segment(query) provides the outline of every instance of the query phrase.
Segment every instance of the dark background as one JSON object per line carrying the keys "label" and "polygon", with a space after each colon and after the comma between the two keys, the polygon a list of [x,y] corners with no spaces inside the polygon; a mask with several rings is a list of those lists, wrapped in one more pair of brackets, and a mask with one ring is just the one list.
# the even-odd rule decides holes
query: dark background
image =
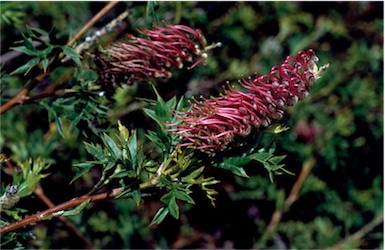
{"label": "dark background", "polygon": [[[127,8],[132,9],[123,33],[136,33],[135,28],[150,27],[155,18],[171,23],[178,23],[201,29],[209,43],[221,41],[223,46],[210,52],[206,65],[189,71],[185,69],[173,72],[173,79],[156,83],[159,91],[166,100],[174,96],[218,95],[224,82],[228,80],[234,82],[244,76],[268,73],[271,67],[282,62],[287,55],[296,54],[299,50],[313,48],[320,59],[319,65],[330,63],[330,67],[316,83],[309,97],[288,109],[282,122],[291,128],[276,137],[277,154],[288,155],[284,161],[287,169],[296,174],[278,176],[272,184],[265,170],[256,164],[246,168],[250,178],[236,177],[225,171],[211,170],[221,182],[216,188],[219,192],[215,209],[199,190],[194,191],[195,206],[182,204],[180,221],[168,217],[160,226],[148,226],[161,203],[156,193],[138,207],[130,200],[103,201],[91,204],[80,214],[69,218],[96,248],[253,248],[257,247],[277,249],[310,249],[330,247],[360,230],[375,218],[383,214],[383,2],[160,2],[155,15],[146,16],[146,2],[124,3],[116,7],[96,24],[89,34],[102,27]],[[87,192],[99,174],[97,170],[72,185],[67,185],[74,175],[71,165],[88,158],[83,146],[84,135],[77,134],[64,140],[55,135],[47,136],[50,125],[45,111],[34,104],[15,108],[1,117],[1,139],[3,151],[20,160],[39,156],[52,159],[54,163],[50,169],[51,175],[41,181],[44,190],[54,203],[60,203]],[[55,26],[57,35],[64,43],[104,6],[106,2],[1,2],[1,51],[4,74],[10,73],[29,59],[23,54],[8,59],[10,49],[26,29],[26,25],[48,30]],[[126,126],[143,131],[155,127],[140,109],[132,111],[129,107],[137,101],[133,96],[155,98],[150,86],[145,84],[118,90],[102,128],[115,124],[119,118]],[[85,245],[55,218],[30,228],[36,239],[23,242],[28,248],[81,248]],[[317,161],[300,191],[298,199],[284,215],[274,235],[264,242],[260,241],[274,211],[279,209],[297,179],[304,163],[312,157]],[[357,240],[346,240],[345,248],[383,248],[382,224],[375,227]],[[2,94],[11,96],[26,83],[14,77],[2,81]],[[46,209],[41,201],[31,196],[21,201],[18,205],[32,212]],[[3,173],[2,182],[9,180]]]}

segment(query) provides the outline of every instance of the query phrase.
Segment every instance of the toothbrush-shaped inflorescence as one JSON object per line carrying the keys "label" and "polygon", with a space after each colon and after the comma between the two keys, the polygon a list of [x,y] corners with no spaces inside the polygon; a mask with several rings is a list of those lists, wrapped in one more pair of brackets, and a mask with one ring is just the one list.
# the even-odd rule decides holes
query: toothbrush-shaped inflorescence
{"label": "toothbrush-shaped inflorescence", "polygon": [[153,78],[162,79],[170,78],[172,76],[170,69],[174,67],[181,69],[187,61],[190,65],[187,69],[191,69],[206,60],[207,56],[205,52],[208,48],[214,46],[207,46],[205,38],[200,30],[191,28],[183,25],[177,25],[165,24],[164,27],[154,25],[153,29],[149,30],[145,29],[138,31],[147,38],[142,38],[127,34],[127,42],[118,42],[102,52],[98,59],[103,68],[99,71],[101,86],[108,87],[124,84],[130,85],[138,81],[148,80]]}
{"label": "toothbrush-shaped inflorescence", "polygon": [[182,121],[176,124],[167,124],[170,132],[180,136],[181,140],[180,146],[187,146],[199,149],[212,155],[217,151],[222,151],[226,149],[229,143],[233,141],[236,136],[248,136],[253,128],[267,127],[275,120],[282,118],[284,106],[290,106],[307,96],[311,87],[319,77],[319,73],[325,69],[328,65],[318,69],[317,65],[318,59],[314,51],[310,49],[298,52],[297,56],[288,56],[283,64],[272,67],[270,73],[254,78],[243,79],[239,81],[240,85],[249,91],[247,93],[239,91],[229,85],[225,93],[218,97],[207,99],[202,98],[201,101],[194,99],[189,110],[184,112],[176,112],[176,116]]}

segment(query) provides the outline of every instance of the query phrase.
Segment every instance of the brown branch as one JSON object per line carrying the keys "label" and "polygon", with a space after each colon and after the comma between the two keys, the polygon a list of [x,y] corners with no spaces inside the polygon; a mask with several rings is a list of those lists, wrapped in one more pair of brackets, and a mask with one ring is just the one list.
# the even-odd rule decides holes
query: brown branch
{"label": "brown branch", "polygon": [[267,241],[265,240],[269,239],[272,234],[276,229],[280,222],[283,216],[283,215],[298,198],[298,195],[301,188],[304,182],[308,176],[316,161],[315,158],[311,158],[305,162],[304,163],[300,174],[297,180],[292,187],[291,191],[289,195],[285,201],[282,208],[281,209],[274,212],[272,216],[271,220],[268,225],[266,230],[261,238],[260,242],[257,244],[262,245]]}
{"label": "brown branch", "polygon": [[[87,49],[92,45],[98,43],[100,39],[100,37],[104,36],[106,33],[110,32],[117,27],[122,24],[124,19],[129,15],[129,10],[126,10],[117,17],[110,22],[101,29],[93,34],[92,36],[87,37],[87,39],[78,45],[75,49],[76,53],[80,54],[82,51]],[[69,60],[69,59],[68,55],[67,57],[62,60],[64,61]],[[113,37],[116,35],[111,35],[108,37]]]}
{"label": "brown branch", "polygon": [[25,219],[18,221],[4,227],[0,228],[0,235],[17,229],[30,224],[35,223],[42,220],[49,219],[56,216],[61,214],[61,212],[73,207],[77,206],[87,201],[92,202],[106,199],[110,199],[114,198],[124,190],[123,188],[116,188],[110,192],[106,192],[90,196],[85,195],[83,196],[74,198],[66,202],[60,204],[54,207],[38,213],[25,218]]}
{"label": "brown branch", "polygon": [[[23,104],[28,97],[29,92],[37,86],[49,73],[47,72],[41,73],[37,76],[24,87],[19,93],[6,103],[0,107],[0,115],[6,112],[10,109],[17,105]],[[110,11],[119,1],[110,2],[101,10],[85,25],[83,27],[66,45],[71,46],[89,29],[102,17]],[[60,58],[65,57],[63,53],[58,57]]]}
{"label": "brown branch", "polygon": [[[94,248],[89,240],[65,217],[61,216],[59,218],[76,236],[83,241],[84,245],[87,249],[94,249]],[[35,188],[34,190],[34,194],[39,198],[50,208],[54,208],[55,206],[51,201],[45,194],[43,189],[39,183]],[[8,170],[6,173],[11,176],[13,175],[15,167],[12,165],[10,161],[6,161],[6,169]]]}
{"label": "brown branch", "polygon": [[40,83],[40,81],[44,79],[48,74],[48,72],[44,72],[37,76],[24,87],[19,93],[6,103],[0,107],[0,115],[4,113],[15,106],[23,103],[27,97],[28,93]]}
{"label": "brown branch", "polygon": [[[86,201],[93,202],[108,199],[113,199],[119,196],[125,189],[123,187],[119,187],[107,192],[102,193],[93,195],[86,195],[77,197],[46,210],[35,214],[13,223],[4,227],[0,228],[0,235],[12,231],[30,224],[38,222],[42,220],[49,219],[61,215],[61,212],[79,205]],[[139,188],[142,190],[156,185],[158,182],[161,175],[157,175],[145,182],[140,184]],[[167,166],[164,167],[162,174],[167,175],[174,171],[175,166],[171,167],[166,170]]]}
{"label": "brown branch", "polygon": [[287,211],[292,204],[297,200],[299,192],[304,182],[308,176],[315,163],[316,162],[314,158],[310,158],[310,159],[306,161],[303,165],[300,175],[297,180],[293,186],[289,195],[285,202],[284,207],[284,211]]}
{"label": "brown branch", "polygon": [[59,89],[61,90],[52,91],[48,91],[41,93],[40,94],[28,97],[25,98],[22,104],[24,104],[31,103],[31,102],[46,98],[46,97],[57,96],[63,95],[68,93],[72,93],[76,92],[75,90],[71,89]]}
{"label": "brown branch", "polygon": [[382,213],[367,224],[365,225],[360,229],[353,234],[342,240],[335,245],[327,249],[330,250],[337,250],[345,247],[344,246],[344,245],[349,242],[358,240],[362,238],[368,233],[374,229],[374,228],[382,223],[384,218]]}
{"label": "brown branch", "polygon": [[111,1],[100,11],[83,27],[67,44],[67,46],[71,46],[74,45],[77,40],[86,32],[101,18],[106,14],[114,7],[120,2],[118,1]]}
{"label": "brown branch", "polygon": [[294,184],[289,195],[285,201],[283,206],[281,210],[275,211],[269,224],[267,228],[267,233],[272,233],[276,228],[280,222],[283,215],[297,199],[298,197],[299,192],[303,184],[310,172],[315,163],[315,159],[313,158],[308,159],[303,165],[301,172],[297,180]]}
{"label": "brown branch", "polygon": [[[62,216],[59,217],[59,218],[66,226],[68,228],[83,242],[86,249],[94,249],[93,245],[91,243],[66,217]],[[42,185],[37,185],[34,191],[34,194],[39,198],[50,208],[54,208],[55,206],[50,199],[46,196],[42,187],[40,186]]]}

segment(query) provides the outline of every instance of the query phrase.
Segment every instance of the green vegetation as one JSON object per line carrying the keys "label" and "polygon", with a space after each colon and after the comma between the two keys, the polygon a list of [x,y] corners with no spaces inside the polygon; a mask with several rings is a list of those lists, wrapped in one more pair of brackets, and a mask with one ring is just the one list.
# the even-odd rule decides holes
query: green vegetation
{"label": "green vegetation", "polygon": [[[1,202],[6,199],[11,186],[18,185],[13,207],[2,203],[1,228],[41,211],[41,216],[26,226],[1,235],[1,248],[128,248],[173,248],[360,249],[383,249],[383,2],[120,2],[110,8],[77,41],[69,42],[108,2],[40,2],[0,2],[1,36],[1,134]],[[177,146],[179,138],[165,129],[165,124],[177,121],[174,110],[185,111],[192,96],[209,98],[223,93],[222,85],[227,81],[234,84],[244,76],[267,74],[272,66],[281,64],[286,56],[311,48],[317,53],[320,65],[331,63],[305,99],[286,109],[282,120],[263,131],[255,131],[248,137],[247,148],[239,140],[229,152],[212,157],[203,153]],[[169,79],[153,79],[116,88],[112,83],[100,90],[97,56],[113,42],[124,40],[126,32],[139,37],[138,30],[152,27],[153,22],[162,25],[162,21],[172,24],[181,24],[202,30],[208,45],[221,41],[222,45],[209,51],[206,63],[190,70],[173,68]],[[105,27],[127,9],[128,14],[110,30]],[[98,39],[79,52],[77,46],[88,39]],[[96,34],[104,28],[101,37]],[[48,205],[47,198],[54,204]]]}

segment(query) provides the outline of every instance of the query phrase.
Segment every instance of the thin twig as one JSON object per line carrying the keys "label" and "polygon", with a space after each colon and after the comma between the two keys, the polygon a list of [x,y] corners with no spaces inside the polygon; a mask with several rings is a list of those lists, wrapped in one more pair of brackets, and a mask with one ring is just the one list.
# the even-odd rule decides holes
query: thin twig
{"label": "thin twig", "polygon": [[[23,104],[31,90],[35,88],[47,75],[48,77],[49,71],[41,73],[37,76],[32,79],[19,93],[6,103],[0,107],[0,115],[6,112],[10,109],[19,104]],[[71,46],[89,29],[102,17],[118,3],[118,1],[110,2],[91,19],[66,45]],[[60,58],[64,57],[64,54],[62,54],[58,57]]]}
{"label": "thin twig", "polygon": [[282,208],[281,209],[274,212],[271,219],[270,223],[268,225],[266,230],[258,243],[260,248],[268,240],[279,224],[283,216],[283,215],[298,198],[298,195],[301,188],[304,182],[308,176],[316,161],[315,158],[311,158],[305,162],[304,163],[300,174],[297,180],[292,187],[291,191],[289,195],[285,201]]}
{"label": "thin twig", "polygon": [[110,192],[106,192],[90,196],[84,195],[86,196],[77,197],[72,199],[68,201],[55,206],[55,207],[46,210],[30,216],[22,220],[13,223],[4,227],[0,228],[0,235],[17,229],[30,224],[35,223],[39,221],[52,218],[57,216],[61,214],[66,210],[72,208],[81,204],[84,202],[92,202],[106,199],[110,199],[114,198],[124,190],[124,188],[116,188]]}
{"label": "thin twig", "polygon": [[[86,195],[77,197],[46,210],[35,214],[13,223],[4,227],[0,228],[0,235],[12,231],[30,224],[38,222],[42,220],[50,219],[54,217],[60,216],[64,211],[79,205],[85,202],[93,202],[108,199],[113,199],[119,196],[126,188],[120,187],[107,192],[102,193],[93,195]],[[156,185],[159,181],[161,175],[156,175],[145,182],[140,184],[139,187],[142,190]],[[167,175],[176,169],[174,169],[176,165],[166,170],[164,169],[163,175]]]}
{"label": "thin twig", "polygon": [[77,90],[69,89],[59,89],[61,90],[51,91],[43,92],[43,93],[29,97],[26,97],[24,101],[23,100],[23,104],[25,104],[38,100],[43,99],[47,97],[53,96],[57,96],[70,93],[75,93],[76,91]]}
{"label": "thin twig", "polygon": [[362,238],[376,227],[382,223],[384,218],[383,214],[380,215],[376,217],[371,221],[353,234],[342,240],[335,245],[327,249],[330,250],[337,250],[343,248],[345,244],[349,242],[356,241]]}
{"label": "thin twig", "polygon": [[42,73],[37,76],[24,87],[19,93],[6,103],[0,107],[0,115],[4,113],[10,109],[17,105],[22,104],[27,97],[28,93],[40,83],[40,81],[44,79],[48,74],[48,72],[43,72],[45,73]]}
{"label": "thin twig", "polygon": [[[94,248],[89,240],[65,217],[61,216],[59,218],[70,230],[74,232],[77,237],[83,241],[86,248],[89,249],[94,249]],[[40,199],[50,208],[56,207],[55,206],[50,199],[46,196],[42,187],[39,183],[35,188],[34,190],[34,194]],[[8,171],[6,173],[11,176],[13,175],[15,167],[14,167],[10,161],[6,161],[6,166]]]}
{"label": "thin twig", "polygon": [[[66,226],[68,228],[83,242],[86,249],[94,249],[94,248],[92,244],[66,217],[62,216],[59,217],[59,218]],[[34,194],[39,198],[50,208],[54,208],[55,206],[50,199],[46,196],[42,187],[40,186],[42,185],[37,185],[34,191]]]}
{"label": "thin twig", "polygon": [[[113,30],[122,23],[125,18],[129,15],[129,10],[126,10],[117,17],[110,22],[101,29],[97,31],[91,36],[87,37],[85,41],[79,44],[75,49],[76,53],[81,54],[82,50],[86,50],[92,45],[98,43],[100,38],[108,32],[110,32]],[[68,56],[62,60],[64,62],[70,59]]]}
{"label": "thin twig", "polygon": [[77,40],[85,33],[101,18],[105,15],[114,7],[120,2],[118,1],[113,1],[111,2],[110,2],[100,11],[78,32],[67,44],[67,46],[70,46],[74,45]]}

